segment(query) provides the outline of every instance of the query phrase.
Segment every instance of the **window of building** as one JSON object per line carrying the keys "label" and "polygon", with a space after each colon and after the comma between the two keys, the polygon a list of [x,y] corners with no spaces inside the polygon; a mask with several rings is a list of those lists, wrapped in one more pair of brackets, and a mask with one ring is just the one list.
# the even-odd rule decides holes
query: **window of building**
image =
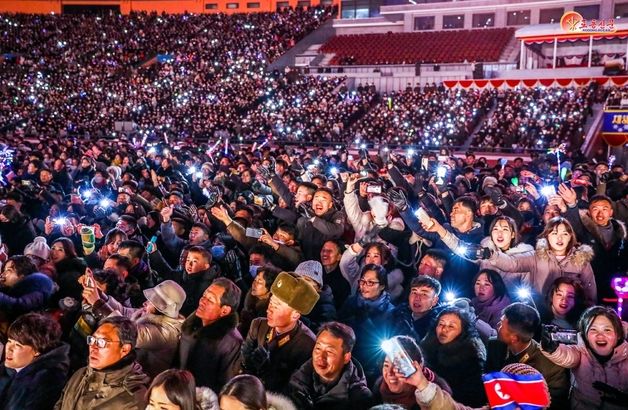
{"label": "window of building", "polygon": [[507,25],[530,25],[530,10],[520,10],[518,11],[509,11],[507,14]]}
{"label": "window of building", "polygon": [[494,27],[495,23],[495,13],[483,13],[479,14],[473,14],[472,27],[476,28],[489,27]]}
{"label": "window of building", "polygon": [[298,7],[307,8],[305,7],[310,7],[310,0],[299,0],[297,4]]}
{"label": "window of building", "polygon": [[251,2],[247,3],[247,8],[250,9],[256,9],[260,8],[260,3],[258,2]]}
{"label": "window of building", "polygon": [[554,8],[550,9],[544,9],[540,10],[540,17],[539,24],[550,24],[559,23],[564,13],[564,8]]}
{"label": "window of building", "polygon": [[464,15],[449,15],[447,16],[443,16],[443,29],[459,29],[464,28]]}
{"label": "window of building", "polygon": [[289,6],[289,2],[287,1],[283,1],[281,2],[277,2],[277,9],[279,10],[284,8],[288,8]]}
{"label": "window of building", "polygon": [[208,3],[206,4],[205,5],[205,9],[210,10],[218,9],[218,4],[216,3]]}
{"label": "window of building", "polygon": [[382,0],[343,0],[341,6],[342,14],[342,18],[349,18],[353,19],[358,18],[364,18],[375,17],[379,16],[380,11],[380,7]]}
{"label": "window of building", "polygon": [[422,16],[418,17],[415,17],[414,22],[414,30],[433,30],[435,26],[435,17],[433,16]]}
{"label": "window of building", "polygon": [[615,4],[615,10],[614,15],[615,19],[628,18],[628,3],[623,3],[619,4]]}
{"label": "window of building", "polygon": [[583,18],[583,19],[590,20],[595,19],[599,19],[599,5],[587,5],[585,6],[578,6],[574,7],[574,11],[578,12]]}

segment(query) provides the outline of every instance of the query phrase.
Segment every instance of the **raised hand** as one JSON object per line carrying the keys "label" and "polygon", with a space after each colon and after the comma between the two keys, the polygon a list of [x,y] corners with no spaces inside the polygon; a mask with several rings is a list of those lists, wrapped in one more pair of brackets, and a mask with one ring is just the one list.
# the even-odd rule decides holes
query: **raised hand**
{"label": "raised hand", "polygon": [[560,197],[564,200],[567,205],[567,206],[572,207],[576,205],[577,201],[577,196],[576,191],[564,184],[564,183],[559,185],[558,189],[558,193]]}
{"label": "raised hand", "polygon": [[405,193],[402,189],[398,188],[391,188],[388,192],[388,197],[398,211],[404,211],[408,208],[408,203],[407,198]]}

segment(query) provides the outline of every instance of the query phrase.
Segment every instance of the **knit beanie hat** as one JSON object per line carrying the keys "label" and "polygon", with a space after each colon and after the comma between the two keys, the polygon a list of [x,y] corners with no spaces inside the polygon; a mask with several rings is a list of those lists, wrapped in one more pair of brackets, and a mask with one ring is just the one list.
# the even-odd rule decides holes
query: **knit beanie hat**
{"label": "knit beanie hat", "polygon": [[34,238],[33,242],[27,245],[24,250],[24,255],[29,255],[36,256],[40,258],[44,261],[48,261],[50,254],[50,248],[48,245],[45,237],[37,236],[39,237]]}
{"label": "knit beanie hat", "polygon": [[298,265],[294,271],[294,273],[300,276],[305,277],[309,277],[315,282],[322,288],[323,286],[323,269],[322,264],[318,261],[313,260],[309,260],[303,262]]}

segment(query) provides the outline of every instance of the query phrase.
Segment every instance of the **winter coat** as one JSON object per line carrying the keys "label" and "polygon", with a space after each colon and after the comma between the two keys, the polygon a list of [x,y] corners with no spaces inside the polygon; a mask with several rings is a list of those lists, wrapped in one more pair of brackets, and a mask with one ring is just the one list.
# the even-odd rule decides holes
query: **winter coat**
{"label": "winter coat", "polygon": [[583,340],[579,338],[579,343],[575,345],[568,345],[560,344],[557,350],[553,353],[542,352],[546,357],[556,364],[570,369],[572,374],[571,387],[571,410],[613,410],[626,409],[627,401],[612,402],[593,386],[595,382],[605,383],[624,393],[628,392],[628,342],[624,341],[614,349],[611,359],[606,364],[601,364],[586,345]]}
{"label": "winter coat", "polygon": [[[358,201],[358,196],[354,193],[345,195],[343,199],[344,207],[347,217],[348,222],[352,225],[355,235],[354,241],[357,242],[373,230],[377,226],[370,211],[361,211]],[[387,218],[388,224],[391,228],[402,232],[405,226],[402,219],[398,217],[394,218],[390,217]]]}
{"label": "winter coat", "polygon": [[551,399],[551,409],[561,410],[568,407],[569,379],[567,370],[562,367],[558,366],[543,356],[539,343],[533,340],[525,350],[514,355],[509,352],[506,344],[496,339],[492,339],[487,344],[487,360],[485,368],[486,373],[500,371],[504,366],[515,363],[522,363],[532,367],[542,374],[548,386]]}
{"label": "winter coat", "polygon": [[0,365],[0,410],[20,410],[24,409],[51,410],[60,396],[68,377],[69,365],[69,345],[63,344],[41,355],[28,365],[18,372],[12,369],[6,368],[4,364]]}
{"label": "winter coat", "polygon": [[338,239],[344,234],[346,217],[343,211],[335,211],[332,209],[320,217],[316,216],[309,218],[302,216],[297,221],[297,237],[303,249],[303,260],[318,260],[320,257],[320,252],[325,242],[334,239]]}
{"label": "winter coat", "polygon": [[300,369],[293,374],[290,380],[290,396],[299,409],[324,409],[328,410],[352,408],[357,410],[370,408],[372,400],[372,394],[367,385],[365,376],[360,364],[354,360],[349,361],[344,367],[338,380],[333,384],[329,385],[322,382],[313,367],[312,358],[302,365]]}
{"label": "winter coat", "polygon": [[85,262],[82,258],[74,258],[68,257],[54,264],[57,272],[56,281],[59,285],[59,289],[55,296],[55,300],[59,300],[65,297],[71,297],[78,301],[82,300],[82,295],[83,287],[78,282],[78,278],[84,274],[87,266]]}
{"label": "winter coat", "polygon": [[316,337],[309,328],[299,321],[294,329],[290,332],[288,340],[284,343],[273,348],[270,352],[270,361],[268,365],[258,371],[247,369],[245,365],[246,359],[255,349],[261,346],[268,347],[268,340],[273,331],[268,325],[266,318],[258,318],[253,320],[248,335],[242,346],[240,358],[242,369],[245,373],[252,374],[261,379],[268,391],[286,392],[291,375],[310,358],[314,347]]}
{"label": "winter coat", "polygon": [[334,302],[336,309],[340,309],[344,303],[351,293],[351,288],[350,284],[343,276],[340,269],[340,265],[338,263],[335,268],[328,272],[324,268],[323,275],[323,283],[330,286],[333,294]]}
{"label": "winter coat", "polygon": [[250,289],[246,294],[242,309],[239,315],[240,317],[240,322],[238,326],[238,329],[241,335],[248,334],[252,321],[256,318],[261,317],[265,317],[270,299],[269,297],[265,299],[260,299],[252,295]]}
{"label": "winter coat", "polygon": [[25,247],[33,241],[36,235],[32,224],[26,217],[22,217],[16,222],[0,222],[0,236],[7,247],[9,256],[19,255],[23,254]]}
{"label": "winter coat", "polygon": [[319,293],[319,299],[309,314],[300,318],[306,326],[316,334],[321,325],[327,322],[336,320],[337,314],[332,291],[328,285],[324,285],[322,289]]}
{"label": "winter coat", "polygon": [[162,314],[150,314],[141,309],[130,308],[125,306],[112,297],[108,297],[107,301],[97,301],[92,308],[93,313],[101,320],[115,312],[131,319],[136,325],[138,333],[136,346],[137,360],[141,365],[147,375],[153,378],[161,372],[170,368],[175,356],[181,334],[181,328],[185,317],[172,318]]}
{"label": "winter coat", "polygon": [[204,327],[201,320],[192,313],[183,323],[181,339],[178,354],[178,367],[189,371],[194,375],[197,386],[206,386],[218,392],[222,389],[223,385],[238,373],[238,360],[243,339],[236,327],[238,323],[237,313],[231,313]]}
{"label": "winter coat", "polygon": [[591,246],[594,252],[594,256],[591,262],[592,267],[599,285],[599,299],[606,298],[615,298],[616,296],[610,285],[612,277],[619,272],[626,272],[628,269],[628,232],[624,223],[616,219],[610,219],[610,223],[612,230],[612,235],[610,241],[606,242],[600,232],[600,228],[591,218],[586,212],[580,212],[576,207],[568,209],[565,216],[571,223],[578,238],[583,244],[587,244]]}
{"label": "winter coat", "polygon": [[406,335],[412,337],[417,341],[421,341],[434,326],[438,316],[444,305],[438,305],[429,310],[424,316],[418,319],[413,319],[412,312],[408,303],[404,303],[395,307],[392,316],[394,319],[394,330],[392,334],[397,335]]}
{"label": "winter coat", "polygon": [[[353,295],[357,292],[361,270],[364,265],[363,259],[361,264],[358,263],[358,256],[349,246],[343,254],[339,265],[343,276],[351,286]],[[388,291],[393,300],[397,300],[402,294],[404,290],[402,285],[404,280],[403,272],[400,269],[396,268],[387,273]]]}
{"label": "winter coat", "polygon": [[[507,288],[511,289],[520,286],[530,286],[529,272],[513,272],[505,273],[500,270],[495,268],[488,260],[480,260],[479,263],[480,270],[487,269],[492,269],[497,271],[502,277]],[[511,256],[528,252],[532,252],[534,249],[531,245],[521,242],[515,246],[508,249],[504,253]],[[495,251],[502,252],[501,250],[497,250],[495,245],[490,237],[485,237],[481,242],[481,246],[490,248]]]}
{"label": "winter coat", "polygon": [[471,406],[481,406],[487,402],[484,391],[482,377],[486,356],[486,350],[480,338],[460,335],[450,343],[442,344],[438,341],[435,331],[430,331],[420,344],[427,366],[448,383],[452,390],[452,397],[458,402]]}
{"label": "winter coat", "polygon": [[569,277],[578,281],[582,284],[585,294],[585,303],[589,305],[595,304],[597,300],[597,289],[594,275],[590,263],[594,253],[589,245],[581,245],[573,248],[565,258],[559,261],[550,250],[546,239],[538,239],[535,251],[511,256],[503,253],[494,253],[489,260],[492,265],[503,271],[507,276],[509,272],[530,272],[530,282],[533,289],[542,295],[546,295],[555,279],[559,277]]}
{"label": "winter coat", "polygon": [[48,276],[37,272],[26,276],[10,288],[3,288],[0,292],[0,311],[11,320],[22,314],[34,311],[45,309],[50,296],[54,293],[54,283]]}
{"label": "winter coat", "polygon": [[[416,391],[415,396],[418,404],[421,410],[441,410],[445,409],[450,410],[472,410],[475,408],[456,402],[451,395],[435,383],[430,382],[424,390],[420,391]],[[488,406],[485,406],[480,409],[490,410]]]}
{"label": "winter coat", "polygon": [[141,410],[145,408],[144,399],[150,379],[144,374],[140,365],[134,361],[134,353],[130,353],[119,362],[103,370],[96,370],[89,367],[84,367],[75,372],[66,385],[54,408],[56,410],[111,410],[115,409],[136,410]]}
{"label": "winter coat", "polygon": [[297,408],[291,400],[287,397],[277,393],[267,392],[266,393],[267,402],[268,406],[268,410],[297,410]]}
{"label": "winter coat", "polygon": [[352,328],[356,336],[356,343],[353,350],[353,356],[362,364],[367,377],[370,383],[374,382],[381,372],[380,366],[384,359],[384,355],[380,348],[374,351],[373,346],[374,340],[380,340],[392,336],[392,329],[394,306],[390,301],[388,293],[384,291],[378,299],[372,301],[364,299],[360,293],[348,298],[339,312],[338,319]]}

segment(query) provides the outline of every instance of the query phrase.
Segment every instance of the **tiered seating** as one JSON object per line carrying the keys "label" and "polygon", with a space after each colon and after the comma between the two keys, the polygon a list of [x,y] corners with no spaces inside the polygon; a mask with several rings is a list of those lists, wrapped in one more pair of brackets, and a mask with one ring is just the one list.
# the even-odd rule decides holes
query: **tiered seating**
{"label": "tiered seating", "polygon": [[324,53],[336,53],[335,57],[331,60],[329,64],[398,64],[423,62],[428,63],[454,63],[467,61],[472,62],[487,62],[498,61],[501,53],[514,34],[514,28],[498,28],[492,29],[463,30],[407,33],[369,34],[335,36],[322,46],[320,51]]}

